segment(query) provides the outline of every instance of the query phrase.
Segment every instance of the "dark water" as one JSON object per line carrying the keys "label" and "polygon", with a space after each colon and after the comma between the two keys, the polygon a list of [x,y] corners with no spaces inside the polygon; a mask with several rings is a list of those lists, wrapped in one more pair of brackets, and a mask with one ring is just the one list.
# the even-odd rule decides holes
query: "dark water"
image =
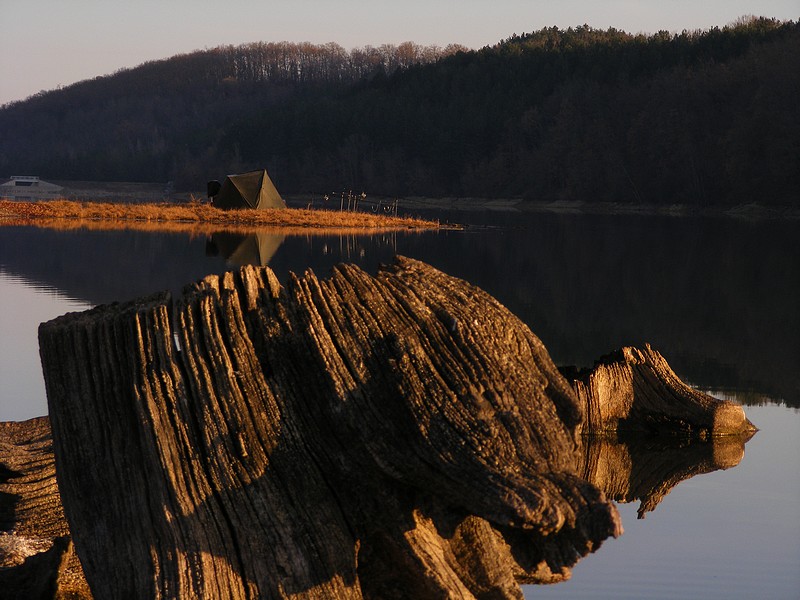
{"label": "dark water", "polygon": [[529,597],[602,598],[800,598],[800,412],[800,358],[800,225],[793,222],[752,222],[724,219],[498,213],[460,213],[449,218],[474,225],[465,231],[357,236],[200,236],[132,232],[60,231],[0,227],[0,420],[26,419],[47,412],[36,344],[37,324],[68,311],[169,289],[177,293],[185,283],[247,263],[269,264],[282,279],[310,268],[324,277],[338,261],[354,262],[371,272],[398,253],[420,259],[482,287],[520,316],[545,343],[557,364],[591,365],[594,359],[622,345],[649,343],[662,352],[681,377],[697,386],[755,406],[745,409],[761,430],[747,445],[745,457],[737,467],[696,477],[680,483],[644,521],[636,520],[636,504],[620,505],[626,533],[577,565],[570,583],[525,589]]}

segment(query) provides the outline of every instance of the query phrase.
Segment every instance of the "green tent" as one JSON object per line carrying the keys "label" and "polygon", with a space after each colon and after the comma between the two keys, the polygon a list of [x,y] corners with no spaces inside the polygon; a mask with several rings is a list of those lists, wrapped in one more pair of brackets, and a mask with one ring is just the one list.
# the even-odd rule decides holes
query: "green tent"
{"label": "green tent", "polygon": [[213,203],[215,207],[223,209],[251,208],[255,209],[286,208],[285,202],[281,197],[270,178],[265,169],[245,173],[230,175],[226,177],[218,192],[213,198]]}

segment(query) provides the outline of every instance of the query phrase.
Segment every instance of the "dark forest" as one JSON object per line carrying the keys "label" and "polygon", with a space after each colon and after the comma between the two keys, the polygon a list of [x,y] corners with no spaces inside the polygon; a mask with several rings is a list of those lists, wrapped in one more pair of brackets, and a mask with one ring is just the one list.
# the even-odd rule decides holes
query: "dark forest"
{"label": "dark forest", "polygon": [[547,28],[474,51],[459,47],[423,47],[410,43],[347,51],[335,44],[259,43],[200,51],[153,62],[35,96],[0,108],[0,175],[31,174],[58,180],[173,182],[178,190],[203,190],[207,180],[254,168],[266,167],[281,192],[321,194],[349,190],[389,196],[471,197],[710,206],[745,204],[796,205],[800,196],[800,23],[751,18],[707,31],[634,35],[613,29]]}

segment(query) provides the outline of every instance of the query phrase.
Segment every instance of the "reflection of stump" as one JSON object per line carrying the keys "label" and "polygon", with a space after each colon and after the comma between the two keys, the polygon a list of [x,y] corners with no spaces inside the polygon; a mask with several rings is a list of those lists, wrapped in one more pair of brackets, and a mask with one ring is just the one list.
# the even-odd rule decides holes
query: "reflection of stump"
{"label": "reflection of stump", "polygon": [[581,448],[578,473],[605,492],[606,496],[615,501],[624,503],[640,500],[638,518],[644,518],[647,512],[653,511],[668,493],[682,481],[701,474],[731,468],[739,464],[744,455],[744,446],[752,434],[713,436],[707,440],[694,440],[681,438],[626,435],[585,436],[580,438]]}
{"label": "reflection of stump", "polygon": [[205,279],[173,304],[167,294],[62,317],[40,327],[40,341],[62,498],[87,577],[97,597],[291,597],[296,598],[521,597],[516,581],[556,581],[566,577],[573,562],[621,530],[615,509],[595,487],[576,476],[574,434],[582,416],[572,390],[554,366],[541,342],[513,315],[480,290],[415,261],[400,259],[373,278],[352,266],[340,266],[329,280],[293,277],[283,289],[269,269],[245,268],[239,273]]}

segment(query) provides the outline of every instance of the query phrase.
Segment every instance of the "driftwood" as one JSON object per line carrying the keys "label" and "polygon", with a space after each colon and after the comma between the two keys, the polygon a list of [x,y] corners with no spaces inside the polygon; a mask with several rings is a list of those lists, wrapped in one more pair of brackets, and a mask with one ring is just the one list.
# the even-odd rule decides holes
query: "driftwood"
{"label": "driftwood", "polygon": [[281,287],[270,270],[246,267],[238,273],[206,278],[173,303],[167,294],[62,317],[40,327],[40,345],[52,425],[59,487],[77,551],[96,597],[182,597],[369,598],[522,597],[517,583],[564,580],[575,561],[622,531],[614,505],[577,471],[583,460],[575,433],[586,429],[581,405],[538,339],[517,319],[483,291],[416,261],[401,258],[373,278],[352,266],[340,266],[326,282],[309,273]]}

